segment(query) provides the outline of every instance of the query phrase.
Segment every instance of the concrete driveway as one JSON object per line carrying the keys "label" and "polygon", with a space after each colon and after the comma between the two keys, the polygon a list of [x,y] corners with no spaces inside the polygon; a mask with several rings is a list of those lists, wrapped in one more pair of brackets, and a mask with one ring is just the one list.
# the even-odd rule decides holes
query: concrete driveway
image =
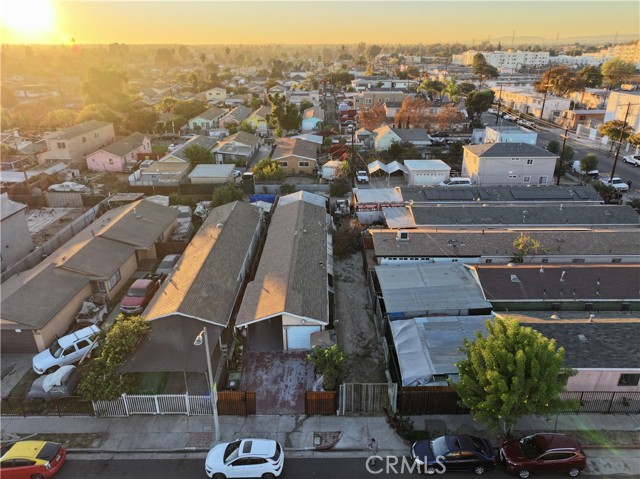
{"label": "concrete driveway", "polygon": [[256,413],[260,415],[265,414],[273,414],[284,415],[305,413],[305,392],[311,388],[314,378],[314,366],[305,360],[307,352],[293,352],[275,351],[265,352],[247,351],[244,356],[244,365],[242,381],[242,388],[247,391],[254,391],[256,395]]}

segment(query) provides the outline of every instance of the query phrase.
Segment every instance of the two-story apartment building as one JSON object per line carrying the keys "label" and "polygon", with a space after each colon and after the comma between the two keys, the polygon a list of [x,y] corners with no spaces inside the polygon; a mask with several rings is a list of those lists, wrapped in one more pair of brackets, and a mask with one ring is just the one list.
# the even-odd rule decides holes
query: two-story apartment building
{"label": "two-story apartment building", "polygon": [[556,163],[558,156],[540,147],[524,143],[488,143],[480,145],[468,145],[464,146],[462,170],[462,176],[470,177],[474,183],[480,186],[499,185],[546,185],[552,183]]}
{"label": "two-story apartment building", "polygon": [[408,97],[412,95],[404,90],[369,90],[360,92],[353,96],[354,108],[358,110],[362,107],[368,108],[376,104],[381,104],[392,102],[403,102]]}
{"label": "two-story apartment building", "polygon": [[94,120],[90,120],[64,129],[56,132],[47,134],[44,138],[48,149],[38,155],[38,161],[42,164],[52,164],[62,162],[70,166],[79,166],[84,163],[84,159],[86,155],[94,152],[104,146],[111,143],[115,140],[115,135],[114,128],[112,123]]}

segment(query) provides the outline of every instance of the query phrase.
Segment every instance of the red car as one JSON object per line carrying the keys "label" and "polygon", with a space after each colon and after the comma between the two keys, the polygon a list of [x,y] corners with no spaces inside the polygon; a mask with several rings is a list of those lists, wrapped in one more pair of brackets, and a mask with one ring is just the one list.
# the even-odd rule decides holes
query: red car
{"label": "red car", "polygon": [[18,441],[16,443],[2,447],[0,459],[0,470],[2,479],[34,479],[51,478],[58,472],[64,463],[66,458],[66,451],[62,445],[57,443],[42,441]]}
{"label": "red car", "polygon": [[120,306],[121,312],[128,315],[132,315],[141,314],[149,303],[159,288],[164,278],[161,274],[149,273],[142,278],[135,281],[131,286],[122,300]]}
{"label": "red car", "polygon": [[566,472],[572,477],[577,477],[586,465],[586,455],[575,438],[562,434],[540,433],[520,438],[509,438],[503,443],[499,453],[500,459],[507,470],[517,474],[524,479],[528,478],[531,473]]}

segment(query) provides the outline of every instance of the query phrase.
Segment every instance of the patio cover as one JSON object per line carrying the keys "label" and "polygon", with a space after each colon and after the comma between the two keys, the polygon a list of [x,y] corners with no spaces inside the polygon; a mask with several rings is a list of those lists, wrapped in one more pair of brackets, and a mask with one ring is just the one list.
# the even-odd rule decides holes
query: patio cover
{"label": "patio cover", "polygon": [[223,330],[220,326],[179,315],[172,315],[148,322],[150,328],[135,351],[119,369],[119,373],[148,372],[205,372],[207,368],[206,350],[204,344],[200,346],[194,346],[194,340],[206,325],[210,351],[214,350]]}

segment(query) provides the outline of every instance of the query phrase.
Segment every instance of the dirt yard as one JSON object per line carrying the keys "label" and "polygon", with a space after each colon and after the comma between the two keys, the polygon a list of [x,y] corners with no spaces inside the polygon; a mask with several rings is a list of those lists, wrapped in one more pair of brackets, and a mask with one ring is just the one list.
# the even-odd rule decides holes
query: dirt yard
{"label": "dirt yard", "polygon": [[343,372],[343,382],[348,383],[367,383],[386,382],[384,372],[386,368],[384,361],[384,355],[378,340],[375,328],[372,310],[369,301],[360,253],[357,253],[345,259],[335,259],[334,264],[336,299],[335,325],[339,346],[347,354],[347,360]]}

